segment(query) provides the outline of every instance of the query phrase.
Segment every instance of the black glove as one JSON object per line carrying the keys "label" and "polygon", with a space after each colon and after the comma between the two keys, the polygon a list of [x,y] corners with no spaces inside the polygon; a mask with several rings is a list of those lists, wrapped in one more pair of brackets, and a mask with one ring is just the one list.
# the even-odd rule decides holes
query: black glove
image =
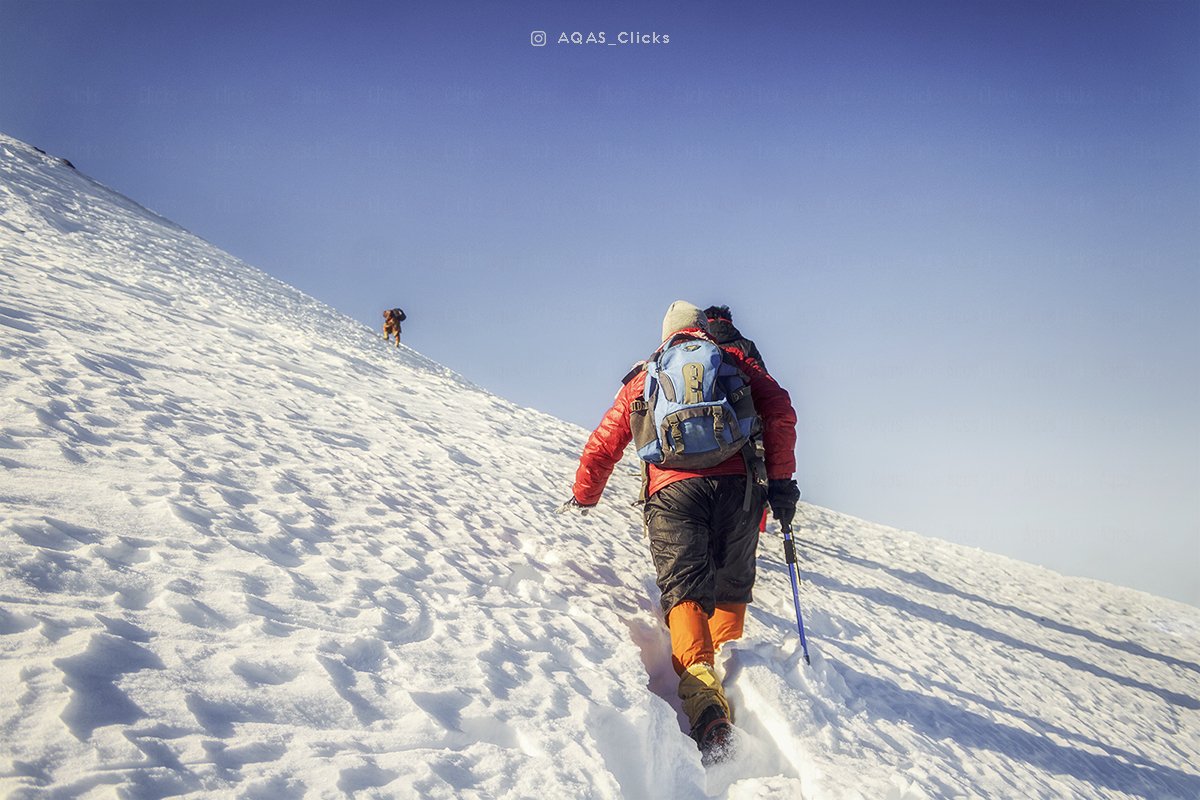
{"label": "black glove", "polygon": [[768,501],[774,518],[785,528],[789,528],[793,519],[797,503],[802,495],[795,480],[791,479],[771,479],[768,483]]}
{"label": "black glove", "polygon": [[596,505],[584,505],[579,503],[573,495],[571,498],[558,508],[557,513],[562,514],[578,511],[582,515],[586,515],[590,509]]}

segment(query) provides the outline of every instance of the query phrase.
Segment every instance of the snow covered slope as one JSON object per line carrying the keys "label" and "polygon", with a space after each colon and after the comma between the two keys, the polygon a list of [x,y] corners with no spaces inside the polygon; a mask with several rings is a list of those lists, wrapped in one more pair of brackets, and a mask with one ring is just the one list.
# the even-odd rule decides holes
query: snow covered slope
{"label": "snow covered slope", "polygon": [[800,536],[813,666],[801,662],[779,540],[767,536],[747,638],[719,656],[748,746],[736,762],[706,771],[681,726],[649,562],[634,509],[635,471],[623,464],[600,510],[584,519],[557,517],[586,431],[506,402],[235,259],[20,142],[0,136],[0,757],[0,792],[9,797],[156,797],[685,798],[1200,797],[1200,610],[1130,590],[1061,576],[1032,566],[804,506]]}

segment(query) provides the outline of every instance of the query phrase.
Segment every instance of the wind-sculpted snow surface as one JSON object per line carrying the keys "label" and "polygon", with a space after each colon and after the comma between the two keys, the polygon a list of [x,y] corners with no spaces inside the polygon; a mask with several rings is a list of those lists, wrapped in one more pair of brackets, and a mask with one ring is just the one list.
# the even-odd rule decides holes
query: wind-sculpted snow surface
{"label": "wind-sculpted snow surface", "polygon": [[558,516],[586,431],[497,398],[213,247],[20,142],[0,136],[0,680],[0,793],[13,798],[119,797],[686,798],[1199,797],[1200,789],[1200,612],[1187,606],[802,506],[799,537],[813,666],[802,664],[779,538],[767,536],[747,636],[718,656],[741,729],[739,756],[706,771],[681,724],[650,565],[635,510],[636,470],[623,463],[598,511],[584,518]]}

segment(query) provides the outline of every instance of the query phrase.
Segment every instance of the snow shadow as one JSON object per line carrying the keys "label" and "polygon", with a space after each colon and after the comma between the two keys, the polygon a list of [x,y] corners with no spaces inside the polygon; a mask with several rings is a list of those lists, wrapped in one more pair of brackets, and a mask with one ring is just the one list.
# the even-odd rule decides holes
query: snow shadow
{"label": "snow shadow", "polygon": [[670,705],[675,711],[681,732],[688,729],[687,719],[676,696],[679,679],[672,667],[669,635],[665,626],[652,624],[650,620],[638,617],[623,620],[629,631],[630,638],[638,648],[647,677],[647,688]]}
{"label": "snow shadow", "polygon": [[11,308],[0,306],[0,325],[26,333],[36,334],[41,330],[35,325],[24,320],[32,320],[33,316],[26,312]]}
{"label": "snow shadow", "polygon": [[1200,672],[1200,665],[1171,656],[1152,651],[1135,642],[1112,639],[1012,605],[1002,603],[958,588],[920,572],[899,569],[834,548],[806,542],[803,547],[810,550],[816,550],[851,564],[881,571],[897,579],[929,591],[954,596],[961,599],[986,605],[994,609],[1012,614],[1062,633],[1081,637],[1100,645],[1105,646],[1136,656],[1159,661],[1168,665]]}
{"label": "snow shadow", "polygon": [[1014,761],[1032,764],[1051,774],[1065,774],[1108,790],[1144,797],[1200,797],[1200,776],[1140,759],[1138,763],[1130,763],[1112,754],[1103,755],[1055,743],[1046,736],[999,723],[942,699],[907,690],[888,680],[859,672],[834,658],[829,658],[853,696],[863,701],[866,713],[873,719],[885,719],[914,728],[933,740],[951,740],[961,747],[994,751]]}
{"label": "snow shadow", "polygon": [[[348,796],[352,796],[358,792],[365,792],[385,786],[400,776],[400,772],[384,769],[371,762],[358,766],[345,768],[340,771],[337,788]],[[451,785],[470,785],[468,784],[456,784],[452,782]]]}
{"label": "snow shadow", "polygon": [[71,732],[82,741],[87,741],[96,728],[114,724],[132,724],[146,715],[116,684],[121,675],[145,669],[164,669],[163,664],[153,653],[126,639],[108,634],[93,634],[85,651],[79,654],[54,661],[53,665],[63,672],[63,682],[71,691],[71,699],[60,716]]}
{"label": "snow shadow", "polygon": [[[996,714],[1020,719],[1043,734],[1051,734],[1106,753],[1113,758],[1150,770],[1164,768],[1143,756],[1048,722],[1042,719],[1008,707],[994,699],[965,691],[961,687],[942,681],[931,679],[930,675],[900,668],[899,673],[907,675],[920,685],[931,687],[988,709]],[[841,641],[833,641],[830,645],[889,671],[897,671],[897,665],[881,660],[863,648]]]}
{"label": "snow shadow", "polygon": [[858,595],[876,604],[892,607],[901,612],[938,624],[956,628],[988,639],[1012,650],[1021,650],[1039,655],[1059,662],[1070,668],[1112,681],[1129,688],[1153,694],[1173,705],[1192,710],[1200,710],[1200,701],[1196,698],[1106,670],[1072,655],[1065,655],[997,630],[915,601],[881,588],[866,588],[850,585],[833,578],[809,571],[809,580],[825,589]]}
{"label": "snow shadow", "polygon": [[356,688],[357,679],[352,668],[338,660],[325,655],[320,655],[316,658],[329,675],[334,691],[349,704],[357,719],[365,726],[386,718],[386,714],[368,701]]}

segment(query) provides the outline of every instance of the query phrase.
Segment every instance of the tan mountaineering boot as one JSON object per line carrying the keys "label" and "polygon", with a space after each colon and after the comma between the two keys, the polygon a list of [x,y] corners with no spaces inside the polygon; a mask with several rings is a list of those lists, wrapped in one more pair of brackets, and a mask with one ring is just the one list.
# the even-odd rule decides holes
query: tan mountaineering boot
{"label": "tan mountaineering boot", "polygon": [[711,664],[697,663],[688,667],[681,675],[678,691],[691,726],[690,734],[704,754],[706,762],[710,753],[719,752],[729,740],[731,716],[730,709],[721,684]]}
{"label": "tan mountaineering boot", "polygon": [[712,664],[698,663],[688,667],[680,678],[678,693],[683,703],[683,710],[694,727],[709,706],[718,706],[726,719],[731,718],[731,711],[720,681],[717,677]]}
{"label": "tan mountaineering boot", "polygon": [[704,709],[713,704],[720,705],[726,716],[730,716],[730,708],[724,694],[723,688],[711,664],[705,663],[695,663],[686,668],[680,677],[678,694],[683,702],[683,709],[693,725]]}

